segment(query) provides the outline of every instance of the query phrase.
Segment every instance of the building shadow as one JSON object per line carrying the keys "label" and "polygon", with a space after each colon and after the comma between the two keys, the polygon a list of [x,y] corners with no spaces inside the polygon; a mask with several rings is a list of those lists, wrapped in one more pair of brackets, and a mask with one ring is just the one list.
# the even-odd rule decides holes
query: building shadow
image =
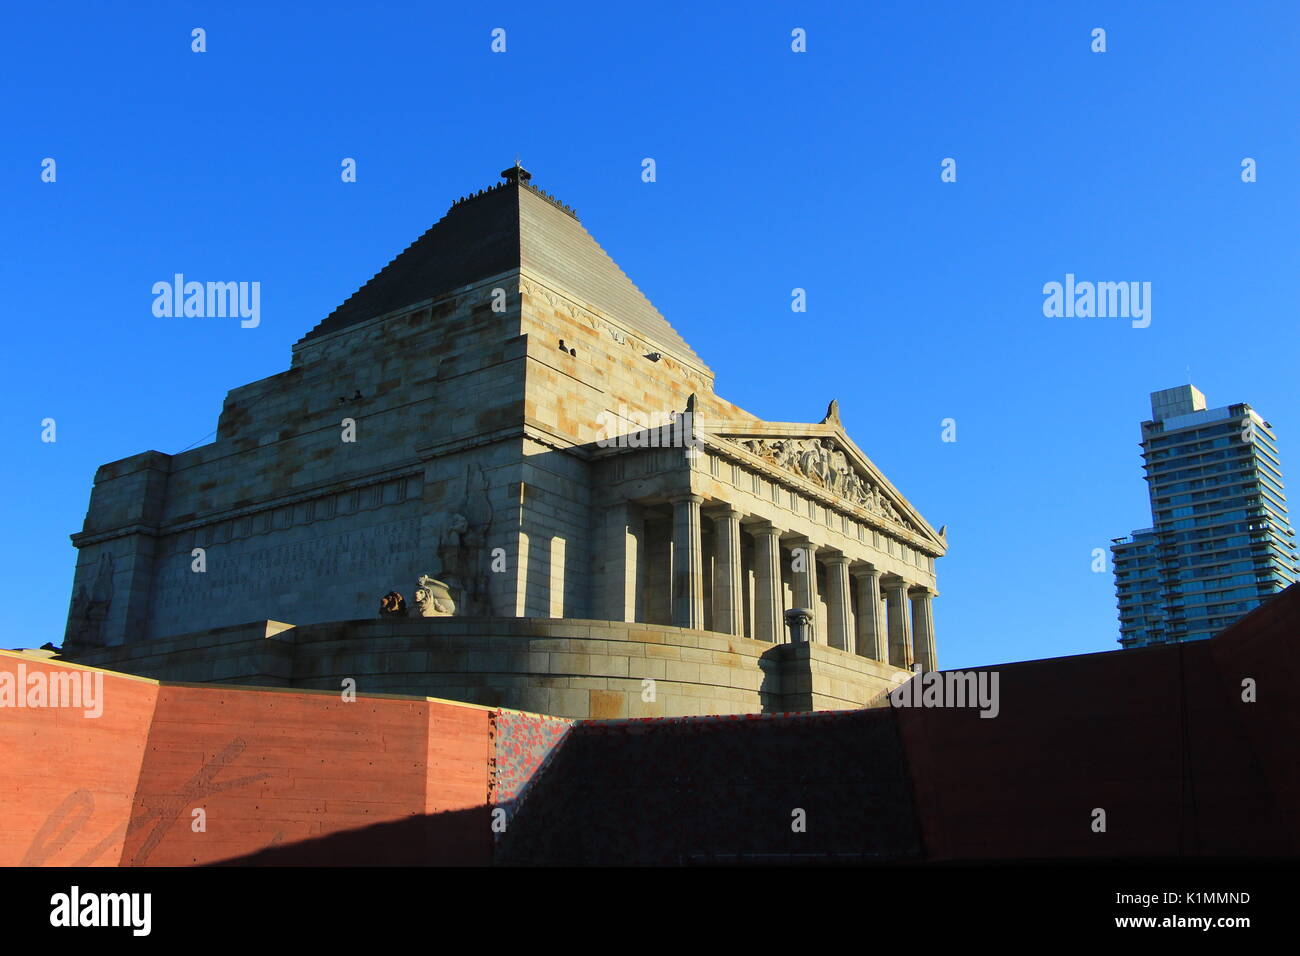
{"label": "building shadow", "polygon": [[403,820],[380,823],[290,843],[274,845],[252,853],[208,864],[212,866],[302,866],[319,867],[342,866],[488,866],[493,862],[493,843],[490,808],[485,806],[409,817]]}

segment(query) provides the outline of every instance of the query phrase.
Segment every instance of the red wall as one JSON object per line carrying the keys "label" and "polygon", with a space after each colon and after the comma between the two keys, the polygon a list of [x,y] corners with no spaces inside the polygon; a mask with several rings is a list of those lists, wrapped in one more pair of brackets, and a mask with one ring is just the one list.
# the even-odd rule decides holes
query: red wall
{"label": "red wall", "polygon": [[[103,671],[104,711],[96,720],[59,708],[0,708],[0,865],[389,864],[489,864],[494,854],[488,805],[492,775],[509,786],[510,834],[497,846],[498,859],[516,862],[671,862],[731,856],[809,858],[850,852],[866,858],[943,860],[1294,855],[1300,853],[1300,760],[1300,587],[1296,585],[1209,642],[998,666],[1000,715],[983,720],[974,709],[908,709],[783,717],[579,722],[572,729],[543,726],[471,705],[388,696],[344,703],[336,693],[155,683]],[[93,670],[0,651],[0,671],[89,673]],[[807,836],[790,837],[789,807],[808,810]],[[1242,701],[1244,679],[1256,681],[1258,702]],[[206,833],[191,829],[195,808],[206,810]],[[1106,811],[1106,832],[1091,829],[1094,808]],[[535,773],[554,747],[548,769]]]}
{"label": "red wall", "polygon": [[[104,716],[87,720],[76,710],[29,708],[0,711],[0,748],[6,756],[0,786],[0,865],[192,865],[234,860],[256,854],[261,863],[490,863],[492,848],[487,802],[490,755],[489,709],[408,698],[362,698],[347,704],[337,694],[156,683],[104,673]],[[69,667],[6,654],[0,657],[0,669],[55,670]],[[205,832],[194,832],[194,809],[206,811]]]}
{"label": "red wall", "polygon": [[[116,865],[119,861],[139,772],[147,743],[158,687],[154,682],[105,673],[103,680],[104,708],[100,718],[84,718],[80,710],[53,708],[0,708],[0,865]],[[28,673],[94,673],[89,669],[0,652],[0,670],[18,675],[20,662]]]}
{"label": "red wall", "polygon": [[[1082,857],[1269,856],[1300,854],[1295,808],[1300,807],[1300,762],[1296,758],[1300,724],[1300,586],[1293,586],[1210,641],[990,667],[1000,673],[1001,715],[983,720],[974,711],[897,709],[928,858],[941,860]],[[1097,834],[1090,827],[1093,808],[1106,810],[1107,832]],[[1242,701],[1242,680],[1257,681],[1258,701]]]}

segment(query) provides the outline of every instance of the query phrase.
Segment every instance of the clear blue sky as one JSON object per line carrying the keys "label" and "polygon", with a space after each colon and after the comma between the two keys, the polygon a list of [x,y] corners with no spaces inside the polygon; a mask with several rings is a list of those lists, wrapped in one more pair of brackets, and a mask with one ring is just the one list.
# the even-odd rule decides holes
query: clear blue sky
{"label": "clear blue sky", "polygon": [[[1300,377],[1295,368],[1300,125],[1296,123],[1300,9],[1295,3],[902,3],[746,4],[724,12],[698,4],[495,4],[480,14],[461,4],[26,4],[12,9],[1,35],[4,372],[0,647],[62,639],[75,555],[67,536],[81,527],[96,466],[151,448],[176,453],[212,432],[226,390],[288,368],[290,345],[444,213],[453,198],[493,183],[518,152],[539,185],[575,207],[587,227],[716,372],[718,393],[768,420],[817,421],[837,396],[849,433],[933,524],[950,528],[935,612],[941,664],[947,668],[1117,648],[1112,575],[1091,573],[1091,550],[1150,522],[1137,445],[1150,391],[1194,381],[1214,406],[1248,400],[1277,428],[1286,476],[1300,481]],[[262,282],[262,326],[251,331],[228,319],[155,319],[150,287],[174,275]],[[1044,318],[1042,286],[1071,272],[1083,280],[1152,282],[1152,325],[1136,330],[1123,318]],[[807,316],[789,311],[792,288],[808,290]],[[358,160],[358,183],[340,182],[342,157]],[[807,29],[808,53],[790,52],[792,28]],[[1242,157],[1258,161],[1258,183],[1240,181]],[[206,28],[208,52],[191,53],[191,28]],[[957,159],[958,182],[939,182],[944,157]],[[40,182],[42,158],[57,159],[57,183]],[[1090,52],[1092,28],[1107,30],[1107,53]],[[507,30],[507,53],[489,52],[494,27]],[[641,182],[642,158],[657,160],[658,182]],[[57,420],[57,443],[40,442],[43,418]],[[941,442],[942,419],[956,419],[957,443]]]}

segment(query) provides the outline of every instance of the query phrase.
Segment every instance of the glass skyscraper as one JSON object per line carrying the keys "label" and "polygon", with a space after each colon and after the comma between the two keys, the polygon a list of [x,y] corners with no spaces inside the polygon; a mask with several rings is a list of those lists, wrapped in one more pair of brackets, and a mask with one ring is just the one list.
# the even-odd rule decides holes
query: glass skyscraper
{"label": "glass skyscraper", "polygon": [[1126,648],[1210,638],[1268,597],[1295,582],[1299,569],[1294,532],[1288,517],[1276,443],[1271,426],[1245,402],[1208,410],[1204,395],[1191,385],[1151,393],[1152,420],[1142,423],[1142,450],[1154,525],[1113,541],[1112,552],[1120,617],[1120,644]]}

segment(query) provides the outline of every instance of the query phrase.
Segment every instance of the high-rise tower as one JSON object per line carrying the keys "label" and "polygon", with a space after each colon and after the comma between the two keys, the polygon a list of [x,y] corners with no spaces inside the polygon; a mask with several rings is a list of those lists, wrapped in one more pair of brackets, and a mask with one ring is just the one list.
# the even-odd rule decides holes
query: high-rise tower
{"label": "high-rise tower", "polygon": [[1127,648],[1209,638],[1273,594],[1297,580],[1296,538],[1288,517],[1276,442],[1271,425],[1244,402],[1209,410],[1204,395],[1191,384],[1151,393],[1152,419],[1142,423],[1142,447],[1154,526],[1114,540],[1112,547],[1121,627],[1120,644]]}

